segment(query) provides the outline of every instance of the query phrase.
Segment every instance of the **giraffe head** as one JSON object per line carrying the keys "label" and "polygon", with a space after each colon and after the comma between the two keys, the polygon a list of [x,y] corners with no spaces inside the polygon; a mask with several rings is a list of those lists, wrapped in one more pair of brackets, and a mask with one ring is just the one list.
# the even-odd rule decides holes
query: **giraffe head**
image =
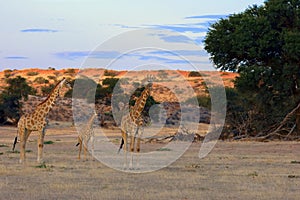
{"label": "giraffe head", "polygon": [[149,89],[152,87],[154,79],[155,79],[155,76],[151,75],[147,75],[146,82],[147,80],[146,88],[150,88]]}
{"label": "giraffe head", "polygon": [[67,80],[64,76],[63,79],[58,83],[58,87],[57,87],[59,91],[60,91],[62,87],[66,86],[66,88],[71,89],[72,87],[72,86]]}
{"label": "giraffe head", "polygon": [[59,95],[61,89],[67,82],[64,76],[63,79],[58,82],[47,97],[46,99],[39,104],[37,105],[41,108],[42,107],[48,108],[43,110],[45,110],[45,112],[49,112],[49,110],[52,106],[54,103],[56,99]]}

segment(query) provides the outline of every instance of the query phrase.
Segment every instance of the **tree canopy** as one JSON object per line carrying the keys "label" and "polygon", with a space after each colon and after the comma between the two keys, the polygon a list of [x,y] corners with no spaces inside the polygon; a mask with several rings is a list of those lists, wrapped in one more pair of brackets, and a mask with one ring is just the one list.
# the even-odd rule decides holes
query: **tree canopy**
{"label": "tree canopy", "polygon": [[4,89],[0,95],[0,122],[1,124],[7,122],[8,118],[13,123],[17,122],[21,114],[21,100],[27,100],[29,94],[35,94],[36,90],[31,87],[27,84],[26,79],[20,76],[15,77],[17,78],[8,78],[6,81],[7,85]]}
{"label": "tree canopy", "polygon": [[[256,110],[260,123],[264,120],[266,121],[262,128],[268,123],[268,125],[278,122],[285,114],[299,103],[299,99],[300,57],[300,0],[268,0],[262,6],[252,5],[243,12],[231,15],[227,18],[220,20],[211,26],[204,41],[205,45],[205,50],[211,55],[211,59],[218,69],[223,70],[239,72],[240,76],[235,83],[236,89],[247,97],[249,108]],[[300,123],[296,125],[300,128]]]}

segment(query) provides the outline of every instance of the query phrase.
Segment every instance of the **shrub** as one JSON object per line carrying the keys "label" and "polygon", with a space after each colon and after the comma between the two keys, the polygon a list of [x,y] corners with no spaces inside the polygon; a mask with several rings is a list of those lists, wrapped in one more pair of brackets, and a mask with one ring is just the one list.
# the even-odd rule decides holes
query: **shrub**
{"label": "shrub", "polygon": [[111,77],[117,76],[117,72],[115,72],[111,70],[105,70],[104,72],[104,76],[113,76]]}
{"label": "shrub", "polygon": [[65,74],[74,75],[76,71],[74,70],[76,69],[70,68],[68,69],[63,73]]}
{"label": "shrub", "polygon": [[199,72],[195,71],[191,71],[188,76],[191,77],[200,77],[201,75]]}
{"label": "shrub", "polygon": [[49,83],[49,80],[46,79],[42,77],[38,77],[36,78],[35,78],[34,82],[40,84],[45,84]]}
{"label": "shrub", "polygon": [[55,76],[50,75],[49,74],[48,79],[56,81],[57,80]]}
{"label": "shrub", "polygon": [[28,71],[26,75],[29,76],[35,76],[39,74],[39,73],[34,71],[30,71],[29,73]]}
{"label": "shrub", "polygon": [[8,77],[12,76],[12,70],[8,69],[6,70],[4,70],[4,74],[5,78],[10,78]]}

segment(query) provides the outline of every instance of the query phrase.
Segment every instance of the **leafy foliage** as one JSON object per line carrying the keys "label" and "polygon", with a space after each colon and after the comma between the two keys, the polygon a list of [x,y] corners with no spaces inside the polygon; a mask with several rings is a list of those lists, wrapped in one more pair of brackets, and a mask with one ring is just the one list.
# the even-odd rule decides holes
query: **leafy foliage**
{"label": "leafy foliage", "polygon": [[70,81],[69,82],[72,88],[65,93],[65,97],[72,98],[72,97],[78,99],[85,99],[85,98],[92,102],[93,98],[94,100],[95,94],[94,88],[96,87],[97,83],[93,80],[89,78],[85,77],[81,77],[83,78],[80,78]]}
{"label": "leafy foliage", "polygon": [[51,84],[47,86],[43,86],[42,85],[41,90],[43,96],[47,96],[49,93],[50,95],[50,93],[55,86],[54,84]]}
{"label": "leafy foliage", "polygon": [[261,130],[269,125],[279,122],[287,112],[299,102],[299,97],[298,93],[300,73],[300,1],[290,0],[267,0],[263,6],[258,6],[254,5],[243,12],[238,14],[233,14],[226,19],[222,19],[211,26],[205,39],[205,48],[211,55],[211,59],[220,70],[237,71],[241,74],[235,83],[237,89],[237,93],[247,99],[252,104],[240,104],[244,109],[246,115],[250,108],[255,109],[253,113],[259,113],[259,120],[256,128]]}
{"label": "leafy foliage", "polygon": [[9,119],[16,123],[20,117],[21,111],[21,107],[22,105],[20,101],[22,99],[26,100],[28,99],[28,95],[32,95],[36,93],[36,90],[31,87],[27,84],[26,79],[20,76],[15,77],[17,78],[11,78],[6,80],[8,86],[4,88],[4,90],[0,95],[0,123],[4,123]]}
{"label": "leafy foliage", "polygon": [[[149,96],[146,101],[146,103],[144,109],[142,113],[143,116],[145,116],[149,117],[148,114],[149,116],[148,112],[149,114],[149,109],[150,109],[152,105],[159,104],[159,102],[156,102],[152,96]],[[140,97],[145,88],[146,87],[140,87],[139,89],[138,87],[132,95],[132,99],[131,97],[129,104],[130,106],[134,106],[136,101],[137,100],[133,97],[139,98],[137,97]]]}

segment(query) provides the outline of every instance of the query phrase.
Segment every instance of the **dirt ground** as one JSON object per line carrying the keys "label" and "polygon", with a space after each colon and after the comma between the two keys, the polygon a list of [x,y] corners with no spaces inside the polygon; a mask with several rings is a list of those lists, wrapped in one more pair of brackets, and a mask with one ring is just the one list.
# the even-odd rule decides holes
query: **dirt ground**
{"label": "dirt ground", "polygon": [[[27,148],[27,165],[18,164],[19,154],[11,151],[12,143],[16,133],[16,128],[10,127],[0,127],[0,199],[124,199],[171,199],[175,200],[206,199],[300,199],[300,142],[282,142],[278,141],[265,143],[253,142],[227,142],[219,141],[211,153],[203,159],[199,159],[198,155],[201,143],[193,143],[189,149],[174,163],[160,170],[147,173],[127,173],[112,169],[89,156],[87,161],[77,159],[78,150],[75,146],[77,133],[74,129],[67,126],[63,127],[52,127],[48,128],[45,140],[44,153],[45,165],[36,164],[37,150],[37,134],[33,133],[29,138]],[[142,150],[152,147],[158,144],[148,143],[142,145]],[[115,140],[118,141],[118,134],[114,134]],[[19,150],[19,143],[15,149]]]}

